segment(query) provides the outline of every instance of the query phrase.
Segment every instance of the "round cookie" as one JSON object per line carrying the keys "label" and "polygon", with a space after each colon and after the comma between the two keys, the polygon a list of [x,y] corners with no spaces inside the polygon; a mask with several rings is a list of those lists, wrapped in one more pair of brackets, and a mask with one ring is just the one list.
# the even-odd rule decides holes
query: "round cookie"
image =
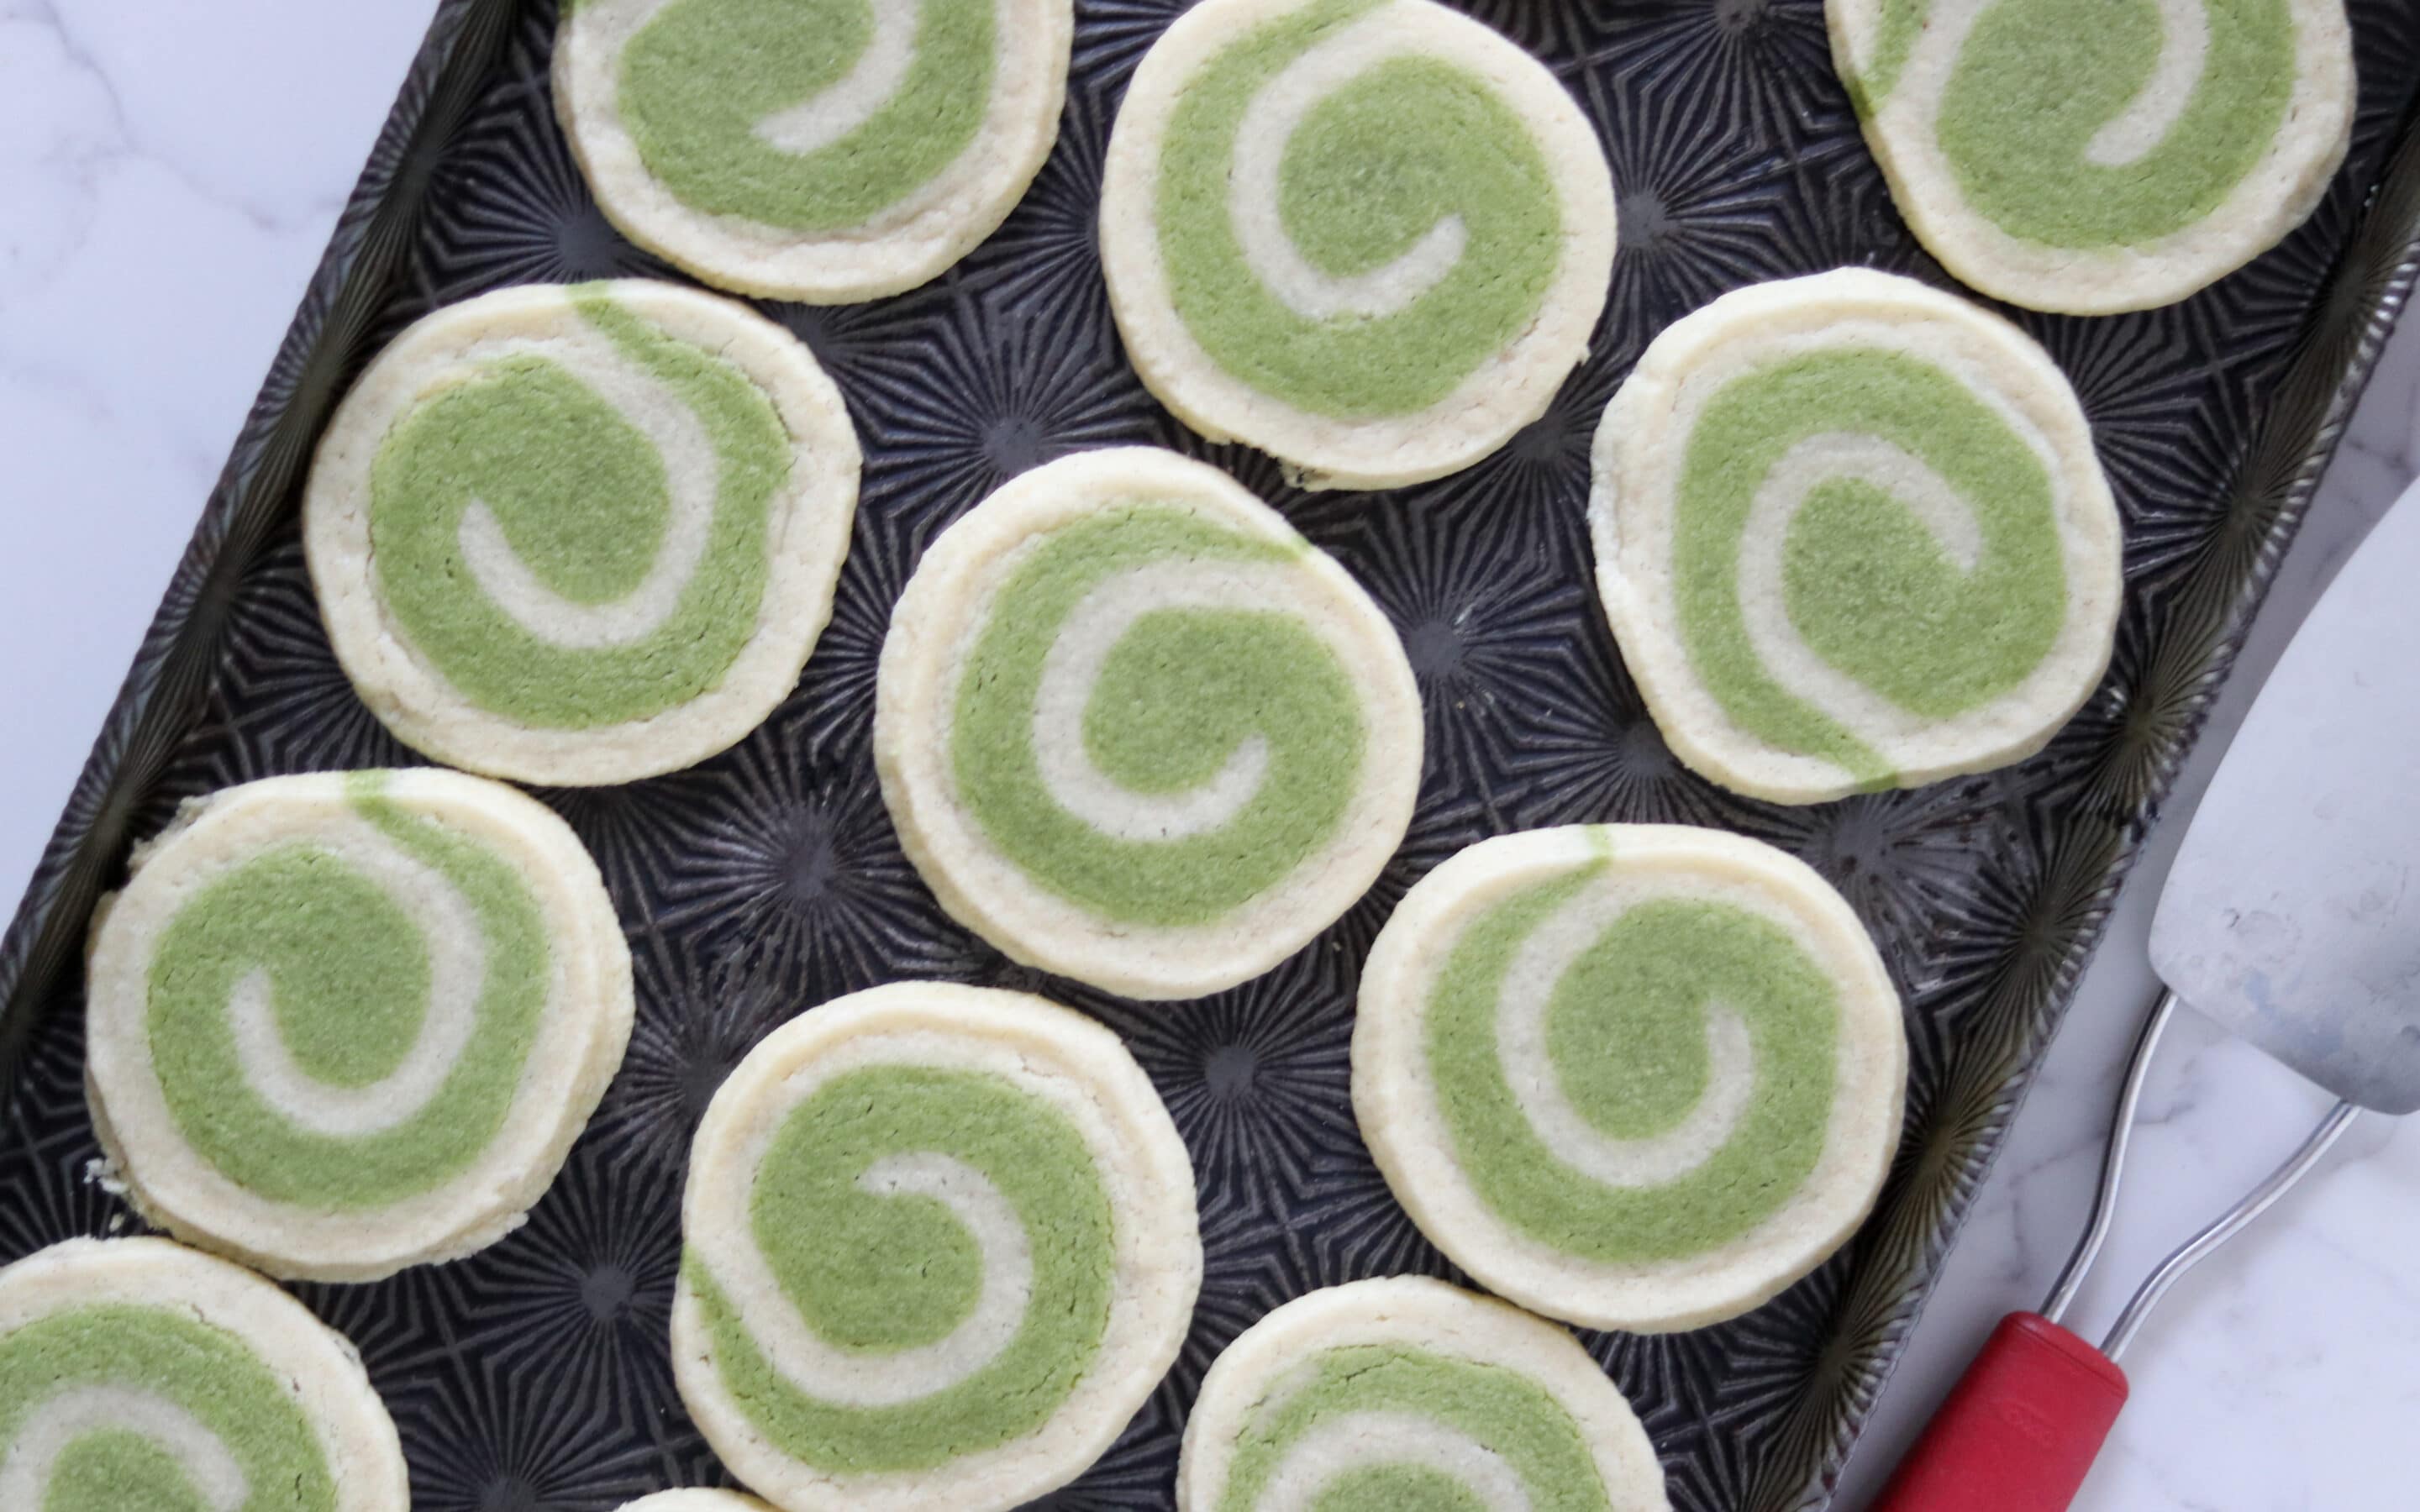
{"label": "round cookie", "polygon": [[1803,804],[1998,766],[2036,753],[2093,692],[2108,664],[2119,602],[2122,544],[2116,508],[2074,392],[2044,351],[2002,317],[1905,278],[1851,269],[1729,293],[1662,332],[1608,406],[1595,440],[1590,520],[1601,594],[1619,647],[1671,750],[1695,769],[1745,795]]}
{"label": "round cookie", "polygon": [[765,1504],[743,1493],[713,1489],[675,1489],[654,1493],[624,1504],[619,1512],[769,1512]]}
{"label": "round cookie", "polygon": [[158,1239],[69,1240],[0,1269],[0,1504],[16,1512],[122,1512],[126,1509],[185,1507],[216,1512],[409,1512],[408,1473],[395,1427],[349,1343],[276,1287],[237,1266]]}
{"label": "round cookie", "polygon": [[1344,571],[1224,473],[1165,451],[1130,447],[1071,455],[1017,477],[948,529],[926,553],[901,598],[880,659],[875,740],[882,790],[908,854],[950,914],[1018,961],[1141,999],[1198,996],[1261,974],[1304,945],[1365,893],[1408,827],[1421,768],[1422,722],[1417,684],[1392,625]]}
{"label": "round cookie", "polygon": [[1482,24],[1428,0],[1202,0],[1172,23],[1138,67],[1112,132],[1105,173],[1100,245],[1113,312],[1129,358],[1148,388],[1187,424],[1212,440],[1236,439],[1276,455],[1308,487],[1382,487],[1436,477],[1479,461],[1544,412],[1585,349],[1608,291],[1615,239],[1612,178],[1593,129],[1544,66]]}
{"label": "round cookie", "polygon": [[1826,0],[1833,55],[1908,225],[1953,275],[1987,294],[2041,310],[2099,315],[2158,306],[2185,298],[2273,246],[2314,209],[2348,149],[2356,98],[2350,35],[2341,0]]}
{"label": "round cookie", "polygon": [[857,500],[860,449],[838,393],[799,341],[734,302],[662,283],[635,281],[500,290],[424,316],[387,347],[338,409],[321,442],[303,501],[306,554],[334,651],[367,705],[408,745],[445,764],[520,780],[566,786],[622,782],[688,765],[737,742],[790,693],[829,614]]}
{"label": "round cookie", "polygon": [[1899,1000],[1876,950],[1845,902],[1811,869],[1768,845],[1719,831],[1660,825],[1567,826],[1490,839],[1461,852],[1411,888],[1376,940],[1363,972],[1352,1053],[1353,1102],[1361,1131],[1396,1196],[1426,1236],[1481,1284],[1527,1307],[1592,1328],[1660,1333],[1720,1321],[1768,1300],[1836,1251],[1869,1211],[1898,1141],[1907,1058]]}
{"label": "round cookie", "polygon": [[181,1238],[285,1277],[356,1282],[476,1251],[510,1231],[550,1183],[621,1060],[634,1012],[630,958],[597,868],[567,826],[542,805],[501,784],[440,769],[270,778],[190,802],[168,831],[135,854],[131,880],[100,915],[90,947],[86,1086],[101,1142],[140,1211]]}
{"label": "round cookie", "polygon": [[1503,1304],[1423,1277],[1365,1280],[1311,1293],[1273,1310],[1229,1346],[1208,1370],[1183,1437],[1176,1498],[1178,1512],[1302,1512],[1314,1506],[1484,1508],[1488,1512],[1667,1512],[1662,1472],[1647,1435],[1616,1387],[1568,1333]]}
{"label": "round cookie", "polygon": [[1153,1086],[1113,1033],[1081,1015],[1020,993],[916,981],[859,992],[809,1011],[760,1042],[716,1094],[696,1134],[682,1211],[686,1250],[671,1326],[676,1385],[706,1440],[738,1478],[787,1512],[986,1512],[1016,1506],[1074,1478],[1109,1448],[1171,1365],[1188,1326],[1202,1266],[1189,1157]]}
{"label": "round cookie", "polygon": [[822,304],[864,301],[927,283],[997,229],[1034,177],[1056,140],[1074,33],[1070,0],[582,0],[566,8],[553,52],[554,100],[568,141],[605,215],[632,240],[709,283],[745,294]]}

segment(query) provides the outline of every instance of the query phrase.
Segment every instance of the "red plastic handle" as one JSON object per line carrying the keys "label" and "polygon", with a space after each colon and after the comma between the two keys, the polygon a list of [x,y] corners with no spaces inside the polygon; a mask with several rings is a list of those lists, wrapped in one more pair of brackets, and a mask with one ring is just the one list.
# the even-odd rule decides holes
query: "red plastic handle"
{"label": "red plastic handle", "polygon": [[2004,1318],[1869,1512],[2064,1512],[2079,1489],[2129,1395],[2123,1370],[2084,1339],[2036,1313],[2016,1313]]}

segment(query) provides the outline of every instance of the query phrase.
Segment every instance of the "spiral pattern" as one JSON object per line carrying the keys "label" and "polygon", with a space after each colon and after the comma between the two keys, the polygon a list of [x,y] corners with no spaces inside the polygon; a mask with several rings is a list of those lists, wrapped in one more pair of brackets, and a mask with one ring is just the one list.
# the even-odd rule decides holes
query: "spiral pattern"
{"label": "spiral pattern", "polygon": [[[686,1202],[680,1331],[698,1338],[703,1358],[682,1386],[710,1434],[752,1485],[781,1494],[746,1458],[752,1452],[777,1456],[785,1473],[876,1505],[887,1488],[919,1485],[934,1504],[960,1505],[922,1476],[1000,1474],[979,1493],[1013,1504],[1017,1458],[1041,1440],[1107,1441],[1155,1380],[1123,1380],[1136,1326],[1182,1333],[1183,1311],[1134,1291],[1155,1263],[1137,1266],[1136,1243],[1178,1213],[1177,1254],[1191,1238],[1190,1194],[1135,1195],[1127,1155],[1105,1148],[1125,1118],[1140,1114],[1146,1141],[1175,1138],[1161,1108],[1125,1103],[1146,1084],[1109,1034],[1045,1003],[1013,995],[911,984],[861,995],[826,1008],[765,1043],[719,1095],[698,1139]],[[1107,1422],[1093,1415],[1103,1389],[1129,1404]]]}
{"label": "spiral pattern", "polygon": [[[1314,472],[1374,468],[1383,447],[1414,454],[1403,471],[1450,471],[1419,455],[1448,444],[1423,427],[1469,428],[1450,440],[1476,457],[1537,413],[1575,361],[1604,297],[1612,244],[1609,176],[1592,133],[1551,74],[1488,29],[1426,0],[1211,0],[1182,18],[1144,62],[1113,145],[1104,219],[1105,253],[1121,327],[1147,382],[1212,435],[1235,434]],[[1163,325],[1199,358],[1179,370],[1164,359]]]}
{"label": "spiral pattern", "polygon": [[407,1505],[404,1468],[394,1429],[344,1346],[291,1300],[259,1279],[159,1241],[59,1244],[0,1273],[0,1506],[35,1512],[118,1512],[136,1507],[189,1512],[399,1512]]}
{"label": "spiral pattern", "polygon": [[[1029,1092],[996,1075],[892,1065],[836,1076],[788,1110],[747,1188],[748,1227],[742,1242],[693,1242],[688,1273],[732,1389],[755,1405],[755,1419],[803,1462],[879,1471],[923,1469],[1030,1432],[1053,1413],[1096,1348],[1106,1324],[1111,1266],[1109,1209],[1079,1134],[1065,1118]],[[834,1267],[840,1256],[893,1257],[877,1286],[865,1266]],[[735,1303],[734,1296],[786,1298],[789,1306]]]}
{"label": "spiral pattern", "polygon": [[[1913,218],[1955,270],[1985,288],[2049,308],[2117,308],[2176,298],[2235,266],[2301,219],[2342,154],[2350,103],[2350,53],[2340,0],[1831,0],[1837,53],[1885,162],[1901,181],[1902,205],[1935,201]],[[2100,293],[2072,255],[2123,253],[2152,260],[2114,276],[2140,297]]]}
{"label": "spiral pattern", "polygon": [[537,905],[509,862],[381,798],[380,774],[360,774],[352,787],[352,817],[264,847],[197,887],[163,933],[148,964],[147,1031],[163,1094],[189,1145],[229,1180],[270,1200],[329,1209],[374,1208],[431,1190],[464,1170],[499,1131],[512,1103],[536,1020],[546,1005],[551,952]]}
{"label": "spiral pattern", "polygon": [[684,203],[705,211],[803,232],[830,232],[872,223],[928,184],[964,152],[983,122],[994,82],[1002,4],[985,0],[672,0],[638,26],[622,48],[618,104],[649,171]]}
{"label": "spiral pattern", "polygon": [[[1380,860],[1406,820],[1417,754],[1417,692],[1392,629],[1352,582],[1258,501],[1213,471],[1160,452],[1096,453],[1029,473],[951,530],[911,582],[886,649],[876,733],[886,789],[916,858],[954,910],[1018,954],[1045,955],[1047,928],[1150,948],[1183,934],[1226,969],[1271,919],[1283,932],[1320,928],[1358,888],[1334,873]],[[1094,978],[1104,963],[1070,960],[1052,967]],[[1008,918],[1026,900],[1027,927]]]}
{"label": "spiral pattern", "polygon": [[1073,30],[1069,0],[584,0],[565,16],[553,63],[558,105],[602,208],[637,239],[716,283],[747,292],[828,302],[868,298],[929,279],[990,231],[1021,194],[1054,139]]}
{"label": "spiral pattern", "polygon": [[1429,1007],[1429,1067],[1465,1171],[1493,1209],[1548,1243],[1598,1261],[1674,1260],[1734,1241],[1784,1205],[1816,1166],[1830,1114],[1837,1034],[1837,990],[1782,924],[1749,905],[1692,896],[1690,888],[1642,887],[1618,875],[1607,861],[1525,890],[1473,920],[1457,940]]}
{"label": "spiral pattern", "polygon": [[[627,1026],[627,959],[609,934],[612,915],[591,868],[585,892],[544,872],[491,832],[495,806],[582,866],[576,841],[542,809],[487,782],[455,775],[368,773],[271,780],[224,795],[149,856],[97,938],[93,1016],[95,1106],[140,1198],[156,1202],[168,1221],[291,1273],[319,1273],[316,1263],[374,1264],[385,1245],[442,1244],[466,1211],[551,1172],[555,1123],[583,1120],[598,1088],[570,1084],[609,1074]],[[526,1159],[540,1168],[499,1172]]]}
{"label": "spiral pattern", "polygon": [[770,502],[789,473],[789,440],[770,401],[744,374],[704,350],[666,335],[592,285],[571,301],[579,318],[540,351],[503,351],[432,391],[388,430],[371,470],[368,537],[379,587],[392,619],[416,653],[477,706],[534,726],[577,730],[642,720],[695,699],[717,685],[754,633],[766,586]]}
{"label": "spiral pattern", "polygon": [[[1695,764],[1757,795],[1805,801],[1990,765],[2027,753],[2080,703],[2105,663],[2116,599],[2117,520],[2074,396],[2044,357],[2013,329],[1931,290],[1883,275],[1841,273],[1745,291],[1672,328],[1609,409],[1598,440],[1597,556],[1609,612],[1668,738]],[[1796,330],[1778,330],[1768,317],[1784,310]]]}
{"label": "spiral pattern", "polygon": [[333,420],[305,499],[306,548],[336,651],[368,702],[407,742],[453,764],[537,782],[623,781],[688,764],[735,742],[787,693],[826,619],[854,507],[860,453],[836,391],[794,336],[737,305],[668,285],[634,282],[503,290],[424,317],[375,363]]}
{"label": "spiral pattern", "polygon": [[1481,1512],[1646,1512],[1666,1505],[1654,1458],[1630,1409],[1568,1335],[1512,1310],[1437,1282],[1397,1279],[1364,1282],[1311,1294],[1272,1313],[1231,1346],[1204,1381],[1179,1469],[1180,1502],[1211,1512],[1304,1512],[1434,1506]]}
{"label": "spiral pattern", "polygon": [[1483,841],[1423,881],[1387,925],[1365,975],[1354,1055],[1356,1107],[1383,1170],[1430,1238],[1491,1288],[1553,1315],[1605,1327],[1672,1326],[1638,1294],[1670,1279],[1720,1295],[1719,1273],[1745,1260],[1761,1297],[1817,1260],[1869,1203],[1895,1127],[1900,1052],[1896,999],[1856,919],[1819,877],[1769,847],[1715,832],[1648,826],[1552,830]]}
{"label": "spiral pattern", "polygon": [[1297,607],[1315,587],[1296,568],[1308,548],[1255,540],[1172,507],[1129,504],[1063,529],[1040,545],[1000,594],[958,686],[952,757],[962,794],[983,829],[1035,880],[1110,919],[1162,927],[1212,922],[1284,877],[1332,838],[1361,779],[1367,735],[1358,695],[1345,669],[1344,629]]}

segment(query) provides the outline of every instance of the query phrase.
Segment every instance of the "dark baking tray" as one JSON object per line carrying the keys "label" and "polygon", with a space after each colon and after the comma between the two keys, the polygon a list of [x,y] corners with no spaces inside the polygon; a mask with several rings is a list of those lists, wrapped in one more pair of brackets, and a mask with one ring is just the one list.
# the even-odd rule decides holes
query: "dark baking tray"
{"label": "dark baking tray", "polygon": [[[1860,262],[1948,282],[1902,229],[1829,66],[1820,0],[1477,0],[1469,8],[1551,62],[1604,131],[1618,184],[1622,245],[1595,352],[1544,419],[1466,473],[1384,497],[1295,493],[1263,456],[1198,442],[1153,404],[1124,363],[1108,317],[1093,238],[1105,138],[1125,79],[1180,0],[1084,0],[1063,139],[1032,191],[996,237],[933,286],[858,308],[768,307],[809,342],[845,393],[867,448],[864,500],[832,623],[793,699],[739,748],[691,771],[623,789],[542,793],[598,855],[637,959],[641,1013],[627,1065],[528,1227],[473,1259],[365,1287],[301,1287],[305,1301],[358,1342],[403,1431],[421,1512],[603,1509],[653,1488],[721,1477],[672,1390],[664,1334],[679,1244],[676,1202],[689,1128],[725,1070],[771,1025],[842,992],[905,976],[1033,987],[1096,1013],[1125,1034],[1166,1097],[1198,1163],[1208,1267],[1197,1326],[1177,1368],[1105,1461],[1047,1506],[1167,1508],[1184,1411],[1218,1349],[1273,1304],[1316,1286],[1401,1270],[1451,1273],[1392,1202],[1356,1134],[1346,1094],[1352,994],[1359,956],[1404,887],[1453,850],[1488,834],[1578,819],[1719,824],[1783,843],[1838,882],[1877,935],[1906,999],[1913,1055],[1906,1141],[1877,1216],[1834,1263],[1747,1318],[1685,1335],[1587,1339],[1640,1412],[1683,1509],[1755,1512],[1823,1505],[2055,1026],[2109,907],[2412,281],[2420,223],[2420,0],[2355,0],[2362,102],[2351,157],[2311,222],[2250,268],[2179,307],[2107,319],[2019,316],[2075,379],[2128,522],[2128,597],[2107,684],[2042,756],[2000,773],[1796,810],[1736,799],[1675,766],[1621,670],[1591,593],[1582,518],[1590,434],[1604,402],[1655,330],[1731,285]],[[1160,441],[1227,466],[1360,576],[1402,629],[1427,697],[1430,753],[1419,819],[1378,888],[1322,939],[1265,978],[1198,1004],[1136,1006],[1013,966],[944,918],[902,856],[878,797],[868,749],[875,665],[890,608],[923,544],[1006,476],[1069,449]],[[444,0],[0,951],[0,1261],[70,1235],[121,1230],[130,1215],[90,1175],[96,1149],[82,1093],[80,946],[94,900],[181,798],[265,774],[411,762],[355,699],[327,647],[302,562],[294,506],[312,441],[352,374],[405,323],[439,305],[512,282],[668,272],[620,239],[592,207],[550,110],[550,0]]]}

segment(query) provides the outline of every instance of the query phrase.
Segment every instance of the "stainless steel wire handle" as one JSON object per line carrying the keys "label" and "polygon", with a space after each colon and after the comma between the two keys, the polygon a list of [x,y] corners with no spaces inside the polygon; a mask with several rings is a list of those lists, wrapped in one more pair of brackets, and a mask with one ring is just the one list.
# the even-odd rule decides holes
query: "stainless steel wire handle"
{"label": "stainless steel wire handle", "polygon": [[[2349,1127],[2359,1110],[2356,1104],[2343,1101],[2335,1105],[2289,1158],[2204,1228],[2169,1254],[2132,1295],[2099,1348],[2111,1361],[2117,1360],[2137,1334],[2149,1314],[2179,1278],[2268,1210],[2313,1167]],[[2041,1315],[2054,1322],[2061,1321],[2102,1248],[2111,1226],[2140,1097],[2158,1044],[2180,1002],[2175,992],[2163,989],[2138,1036],[2114,1113],[2092,1209],[2085,1230],[2041,1307]]]}

